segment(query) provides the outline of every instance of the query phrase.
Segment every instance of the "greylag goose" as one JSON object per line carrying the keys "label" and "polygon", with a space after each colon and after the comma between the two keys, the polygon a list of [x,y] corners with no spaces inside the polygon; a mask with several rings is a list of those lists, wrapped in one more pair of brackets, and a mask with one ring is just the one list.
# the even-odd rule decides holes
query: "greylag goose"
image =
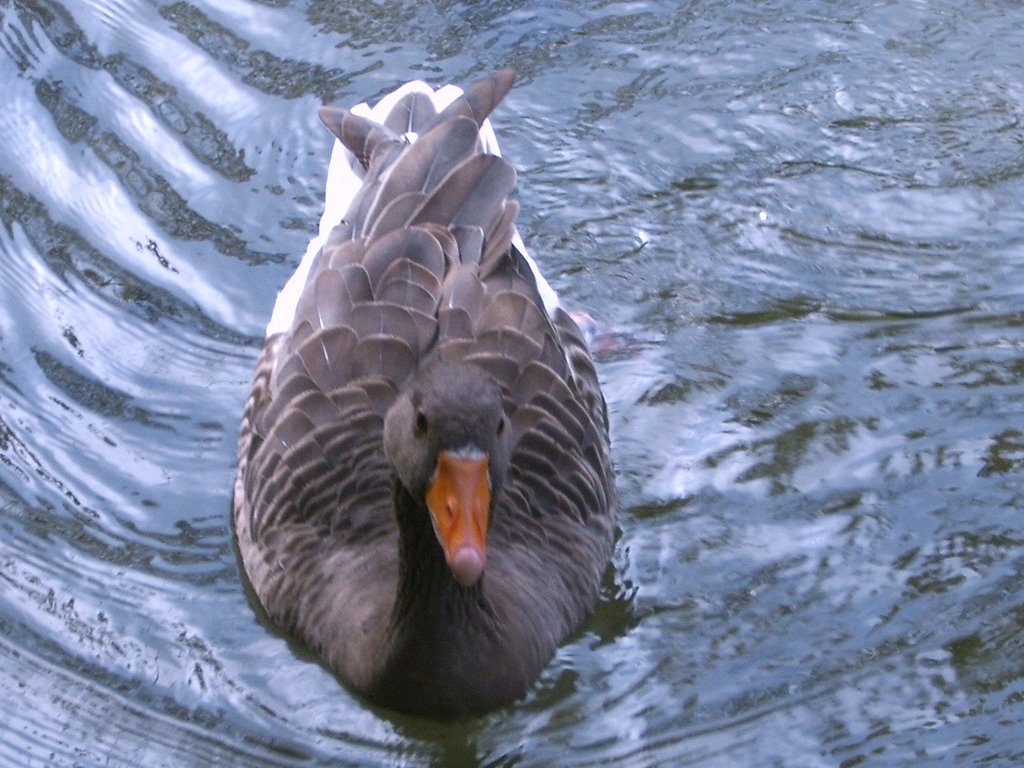
{"label": "greylag goose", "polygon": [[515,171],[500,155],[488,115],[512,86],[513,72],[504,70],[463,90],[448,85],[436,92],[421,82],[407,84],[371,108],[320,108],[320,118],[335,135],[321,233],[278,298],[242,418],[232,516],[242,564],[261,604],[275,623],[307,644],[350,689],[374,703],[396,710],[447,717],[488,710],[523,696],[563,640],[593,608],[612,550],[617,506],[605,408],[593,362],[580,332],[530,258],[516,229]]}

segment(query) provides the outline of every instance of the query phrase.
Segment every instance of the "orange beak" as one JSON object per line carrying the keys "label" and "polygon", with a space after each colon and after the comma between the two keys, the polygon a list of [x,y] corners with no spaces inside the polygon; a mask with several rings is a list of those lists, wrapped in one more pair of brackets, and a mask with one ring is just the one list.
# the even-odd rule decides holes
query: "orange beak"
{"label": "orange beak", "polygon": [[444,551],[448,566],[461,585],[467,587],[476,583],[483,571],[486,563],[486,542],[491,496],[489,477],[489,461],[487,456],[463,459],[443,450],[439,455],[434,479],[427,491],[426,498],[436,536]]}

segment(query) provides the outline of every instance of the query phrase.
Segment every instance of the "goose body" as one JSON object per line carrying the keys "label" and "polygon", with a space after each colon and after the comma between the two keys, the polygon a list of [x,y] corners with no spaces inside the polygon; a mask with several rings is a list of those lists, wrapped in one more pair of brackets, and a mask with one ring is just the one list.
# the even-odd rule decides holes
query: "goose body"
{"label": "goose body", "polygon": [[612,550],[616,505],[605,405],[584,337],[532,262],[515,228],[514,171],[500,156],[487,116],[510,88],[514,76],[506,70],[463,90],[409,83],[371,108],[321,109],[321,118],[338,138],[332,155],[321,231],[277,300],[240,429],[233,518],[241,560],[259,600],[276,623],[305,642],[352,690],[386,707],[438,716],[484,711],[522,696],[562,641],[592,609]]}

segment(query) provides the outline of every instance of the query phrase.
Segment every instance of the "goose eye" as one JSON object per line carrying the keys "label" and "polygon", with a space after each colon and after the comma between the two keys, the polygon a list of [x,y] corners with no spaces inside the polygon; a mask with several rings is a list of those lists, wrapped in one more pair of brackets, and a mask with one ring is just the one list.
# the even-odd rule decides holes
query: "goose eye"
{"label": "goose eye", "polygon": [[496,435],[500,437],[503,433],[505,428],[506,422],[505,418],[502,416],[499,420],[496,430]]}
{"label": "goose eye", "polygon": [[428,420],[426,414],[421,411],[417,411],[415,419],[415,430],[418,435],[422,435],[425,434],[428,428]]}

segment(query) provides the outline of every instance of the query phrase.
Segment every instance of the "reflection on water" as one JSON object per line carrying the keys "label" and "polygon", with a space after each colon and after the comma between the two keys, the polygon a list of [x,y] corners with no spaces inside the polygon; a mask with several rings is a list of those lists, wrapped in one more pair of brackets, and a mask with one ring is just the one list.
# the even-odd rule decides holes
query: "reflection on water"
{"label": "reflection on water", "polygon": [[[1024,504],[1024,222],[1021,218],[1024,12],[950,5],[747,6],[614,3],[553,11],[514,1],[483,6],[296,2],[7,2],[0,1],[0,76],[7,105],[0,113],[0,634],[1,763],[16,765],[293,765],[297,764],[614,765],[1008,765],[1019,759],[1024,707],[1024,538],[1019,521]],[[618,333],[602,362],[623,500],[622,533],[598,612],[556,657],[527,699],[495,714],[444,725],[379,711],[353,698],[304,651],[269,627],[243,590],[227,521],[236,428],[263,327],[274,297],[318,219],[329,137],[314,118],[317,104],[368,99],[411,77],[459,81],[511,64],[521,80],[496,117],[504,148],[520,171],[521,226],[556,289]]]}

